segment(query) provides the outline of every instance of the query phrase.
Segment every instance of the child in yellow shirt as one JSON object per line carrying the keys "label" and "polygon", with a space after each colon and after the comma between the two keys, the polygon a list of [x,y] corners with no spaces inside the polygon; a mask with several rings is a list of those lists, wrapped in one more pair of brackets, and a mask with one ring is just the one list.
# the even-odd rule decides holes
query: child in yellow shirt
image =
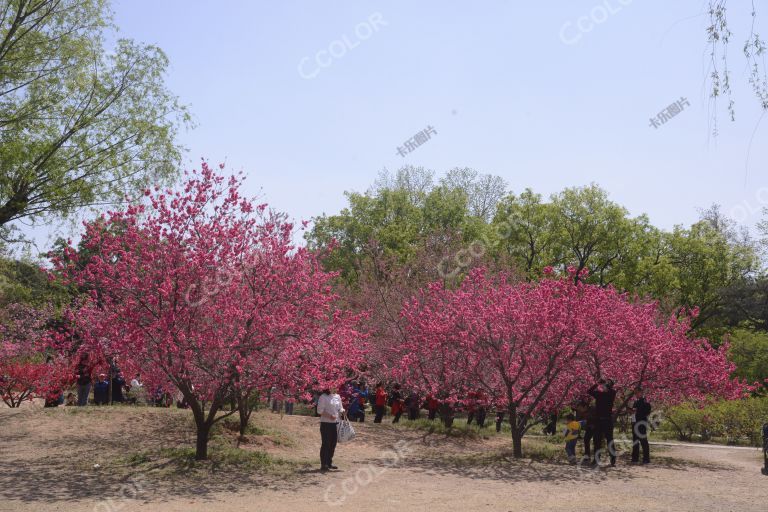
{"label": "child in yellow shirt", "polygon": [[565,440],[565,450],[570,463],[576,462],[576,447],[581,428],[580,422],[576,421],[574,414],[568,414],[566,417],[566,428],[564,432]]}

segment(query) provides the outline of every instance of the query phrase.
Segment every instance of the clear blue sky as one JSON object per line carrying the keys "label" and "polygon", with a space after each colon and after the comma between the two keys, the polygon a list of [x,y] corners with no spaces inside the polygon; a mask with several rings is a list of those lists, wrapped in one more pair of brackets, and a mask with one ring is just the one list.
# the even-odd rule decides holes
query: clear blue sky
{"label": "clear blue sky", "polygon": [[[761,205],[755,191],[768,185],[768,118],[758,125],[761,112],[746,84],[745,65],[740,50],[749,20],[749,2],[729,2],[734,38],[731,55],[738,122],[730,123],[722,101],[719,114],[720,137],[711,138],[709,92],[705,85],[708,64],[704,0],[564,0],[544,2],[394,1],[384,2],[117,0],[114,17],[122,36],[161,46],[171,59],[168,86],[191,106],[198,128],[182,135],[182,142],[190,148],[188,166],[196,166],[200,157],[248,172],[249,193],[261,191],[266,202],[298,219],[336,212],[345,205],[344,190],[365,191],[383,167],[393,170],[405,164],[426,166],[440,173],[459,165],[502,176],[516,193],[527,187],[547,195],[568,186],[597,183],[634,214],[647,213],[655,224],[666,228],[696,220],[697,208],[720,202],[727,213],[740,204],[755,212]],[[395,153],[398,145],[429,124],[438,131],[434,138],[404,158]],[[648,119],[683,96],[691,105],[658,129],[650,128]],[[591,32],[580,32],[576,21],[591,14]],[[746,182],[745,169],[750,139],[756,126]],[[768,7],[763,3],[763,33],[768,34]],[[756,212],[745,220],[752,225],[759,217]]]}

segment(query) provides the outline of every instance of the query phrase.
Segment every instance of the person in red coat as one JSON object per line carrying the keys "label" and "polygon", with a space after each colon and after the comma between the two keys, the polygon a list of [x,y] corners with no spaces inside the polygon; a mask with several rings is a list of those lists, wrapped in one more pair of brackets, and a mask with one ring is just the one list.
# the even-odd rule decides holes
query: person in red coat
{"label": "person in red coat", "polygon": [[439,402],[430,394],[426,399],[425,403],[425,407],[428,412],[428,420],[434,420],[439,407]]}
{"label": "person in red coat", "polygon": [[398,423],[401,416],[405,409],[404,402],[401,391],[401,387],[398,383],[393,386],[393,390],[390,397],[391,405],[391,412],[394,417],[392,423]]}
{"label": "person in red coat", "polygon": [[376,387],[375,398],[375,414],[374,423],[381,423],[386,410],[387,398],[387,394],[383,387],[383,383],[378,383]]}

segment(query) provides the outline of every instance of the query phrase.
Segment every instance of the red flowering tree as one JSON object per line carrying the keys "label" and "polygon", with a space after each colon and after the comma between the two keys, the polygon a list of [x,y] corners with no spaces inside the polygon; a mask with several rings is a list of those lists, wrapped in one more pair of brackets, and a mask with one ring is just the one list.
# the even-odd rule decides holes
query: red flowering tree
{"label": "red flowering tree", "polygon": [[[231,400],[234,394],[265,385],[268,379],[284,382],[296,377],[291,364],[299,354],[323,349],[342,362],[334,366],[302,365],[301,378],[338,378],[333,372],[355,360],[347,349],[358,335],[352,326],[355,319],[338,311],[328,284],[331,275],[321,272],[312,255],[291,245],[292,225],[276,214],[240,196],[241,180],[235,177],[225,179],[203,164],[201,172],[191,175],[181,191],[146,191],[148,206],[137,205],[86,226],[85,245],[89,260],[82,262],[72,247],[54,261],[59,274],[67,276],[82,288],[90,290],[89,297],[74,314],[78,330],[83,336],[83,349],[128,361],[144,374],[163,375],[178,389],[192,410],[197,430],[196,459],[206,459],[209,434],[213,424],[235,411],[222,412],[222,406]],[[308,353],[315,363],[320,359],[316,353]],[[312,345],[320,337],[324,344]]]}
{"label": "red flowering tree", "polygon": [[53,310],[49,307],[37,308],[23,304],[10,304],[0,310],[0,397],[11,408],[19,407],[22,402],[38,397],[44,397],[55,388],[60,388],[59,369],[60,365],[58,360],[46,362],[45,356],[40,350],[46,337],[47,325],[53,315]]}
{"label": "red flowering tree", "polygon": [[703,340],[691,340],[685,336],[685,324],[675,319],[662,322],[655,305],[632,301],[611,289],[567,279],[545,279],[538,283],[510,283],[504,276],[490,277],[482,270],[474,270],[456,291],[445,290],[440,284],[430,286],[419,299],[406,304],[403,311],[411,330],[401,351],[406,354],[395,374],[407,380],[409,386],[433,389],[456,400],[477,389],[485,390],[490,399],[509,414],[512,431],[514,456],[522,457],[522,438],[540,415],[562,408],[584,394],[599,377],[613,378],[619,387],[630,389],[642,384],[659,400],[667,402],[704,394],[724,396],[737,393],[742,386],[729,377],[733,369],[722,350],[716,350]]}

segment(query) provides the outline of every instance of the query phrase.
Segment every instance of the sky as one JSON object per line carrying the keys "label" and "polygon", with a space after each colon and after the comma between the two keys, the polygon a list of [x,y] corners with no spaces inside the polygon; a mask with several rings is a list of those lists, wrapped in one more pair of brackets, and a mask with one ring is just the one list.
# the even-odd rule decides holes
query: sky
{"label": "sky", "polygon": [[[337,212],[346,205],[344,191],[366,191],[383,168],[393,171],[404,165],[424,166],[440,174],[454,167],[467,167],[504,177],[513,193],[529,187],[546,196],[568,187],[597,183],[634,215],[646,213],[655,225],[667,229],[696,221],[699,208],[721,203],[724,212],[750,226],[760,219],[760,208],[768,203],[768,123],[748,85],[741,48],[751,22],[749,2],[729,2],[733,41],[730,57],[737,121],[731,123],[722,100],[714,111],[706,79],[709,72],[706,2],[699,0],[554,0],[546,2],[492,1],[291,1],[117,0],[113,5],[121,36],[160,46],[171,60],[166,84],[190,109],[198,126],[180,134],[180,142],[188,148],[185,168],[197,168],[201,158],[247,173],[247,190],[298,221]],[[406,141],[429,126],[435,132],[428,141],[403,157],[397,153]],[[683,110],[654,129],[649,120],[680,100]],[[763,32],[768,34],[768,5],[759,1]],[[716,113],[719,135],[711,136]]]}

